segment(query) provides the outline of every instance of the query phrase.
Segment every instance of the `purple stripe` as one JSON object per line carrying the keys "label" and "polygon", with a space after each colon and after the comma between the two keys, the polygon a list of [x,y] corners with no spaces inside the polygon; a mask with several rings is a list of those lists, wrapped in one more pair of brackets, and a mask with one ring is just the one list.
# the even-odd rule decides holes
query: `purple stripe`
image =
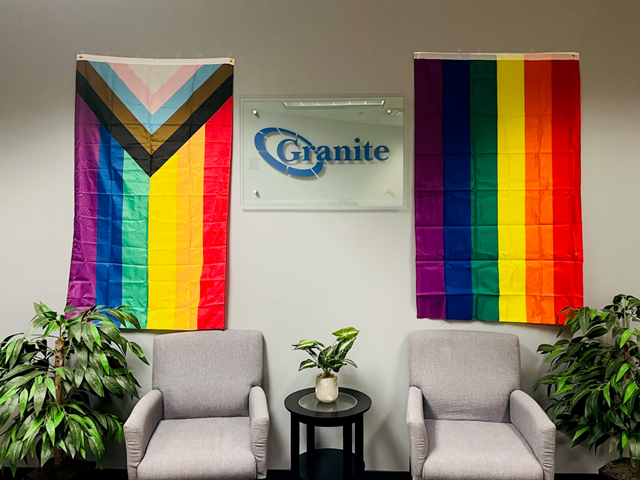
{"label": "purple stripe", "polygon": [[75,186],[75,212],[74,235],[67,303],[80,308],[95,305],[96,266],[97,226],[97,177],[100,149],[100,122],[84,101],[77,94],[76,99]]}
{"label": "purple stripe", "polygon": [[445,318],[445,298],[443,226],[443,189],[444,165],[442,123],[442,101],[443,89],[441,60],[414,60],[415,88],[415,224],[416,234],[416,279],[417,309],[419,318]]}

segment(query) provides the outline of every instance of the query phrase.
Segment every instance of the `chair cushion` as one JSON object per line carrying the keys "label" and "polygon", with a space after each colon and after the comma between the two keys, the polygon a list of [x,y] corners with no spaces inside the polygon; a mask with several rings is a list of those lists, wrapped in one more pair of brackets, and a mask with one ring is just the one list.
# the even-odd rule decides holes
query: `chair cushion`
{"label": "chair cushion", "polygon": [[411,332],[409,336],[410,366],[410,385],[420,388],[425,399],[424,410],[425,418],[443,420],[473,420],[489,422],[509,422],[509,400],[511,392],[520,388],[520,351],[518,337],[514,335],[489,332],[461,331],[442,331],[424,330]]}
{"label": "chair cushion", "polygon": [[162,391],[163,397],[164,419],[223,417],[248,416],[248,398],[250,389],[254,386],[260,386],[262,381],[263,359],[263,336],[259,331],[227,330],[225,331],[206,331],[188,332],[160,335],[154,339],[153,369],[152,380],[153,388]]}
{"label": "chair cushion", "polygon": [[215,479],[234,480],[247,480],[256,478],[256,462],[251,449],[250,421],[248,417],[165,420],[160,422],[149,442],[145,455],[138,467],[138,480],[211,480]]}
{"label": "chair cushion", "polygon": [[543,480],[543,473],[541,466],[526,441],[511,423],[494,423],[471,421],[426,420],[428,444],[428,453],[423,469],[423,478],[431,480]]}

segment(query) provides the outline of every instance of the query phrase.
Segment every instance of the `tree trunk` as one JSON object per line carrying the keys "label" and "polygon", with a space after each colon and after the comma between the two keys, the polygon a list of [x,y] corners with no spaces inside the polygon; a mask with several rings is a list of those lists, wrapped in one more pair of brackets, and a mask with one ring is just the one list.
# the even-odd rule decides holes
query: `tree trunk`
{"label": "tree trunk", "polygon": [[[65,356],[64,352],[65,342],[63,338],[58,338],[55,343],[55,368],[64,366],[64,362]],[[56,403],[59,405],[63,405],[65,398],[64,399],[65,394],[61,376],[56,371],[54,379],[56,398]],[[62,463],[64,456],[62,449],[54,445],[54,464],[59,465]]]}

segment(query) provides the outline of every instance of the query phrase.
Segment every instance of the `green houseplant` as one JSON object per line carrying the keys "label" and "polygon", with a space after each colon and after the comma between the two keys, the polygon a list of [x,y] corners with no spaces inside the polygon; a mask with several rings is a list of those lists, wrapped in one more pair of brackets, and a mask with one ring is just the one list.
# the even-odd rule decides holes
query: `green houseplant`
{"label": "green houseplant", "polygon": [[338,395],[337,374],[343,366],[347,365],[358,366],[351,360],[346,358],[347,354],[351,349],[360,331],[352,327],[347,327],[332,333],[336,338],[332,344],[326,347],[323,343],[311,340],[302,340],[293,345],[294,350],[301,350],[306,352],[312,358],[302,361],[299,367],[299,371],[311,368],[318,368],[323,371],[316,378],[316,396],[321,402],[330,403],[336,400]]}
{"label": "green houseplant", "polygon": [[98,306],[79,311],[71,306],[66,307],[63,314],[56,313],[42,303],[36,303],[34,316],[26,332],[10,336],[0,343],[0,428],[5,426],[15,412],[14,418],[0,437],[0,460],[8,462],[14,475],[19,461],[28,456],[38,459],[42,468],[52,456],[54,465],[59,466],[65,458],[86,457],[87,448],[91,450],[100,467],[106,441],[121,441],[123,434],[123,419],[95,405],[98,398],[110,402],[115,397],[123,400],[128,395],[138,397],[138,384],[127,364],[126,355],[129,348],[140,360],[148,364],[141,347],[122,336],[114,320],[124,325],[140,328],[138,320],[126,307],[110,308]]}
{"label": "green houseplant", "polygon": [[571,337],[559,340],[554,345],[542,344],[538,349],[550,364],[550,373],[539,380],[535,386],[547,385],[547,395],[552,399],[547,410],[559,429],[570,436],[574,445],[583,444],[595,450],[608,441],[610,452],[617,451],[620,455],[620,459],[605,465],[600,472],[609,478],[629,478],[640,479],[636,465],[640,465],[640,366],[638,358],[638,340],[640,332],[634,325],[640,321],[640,299],[627,295],[616,295],[611,304],[601,309],[569,307],[561,312],[559,320],[565,322],[558,336],[567,331]]}

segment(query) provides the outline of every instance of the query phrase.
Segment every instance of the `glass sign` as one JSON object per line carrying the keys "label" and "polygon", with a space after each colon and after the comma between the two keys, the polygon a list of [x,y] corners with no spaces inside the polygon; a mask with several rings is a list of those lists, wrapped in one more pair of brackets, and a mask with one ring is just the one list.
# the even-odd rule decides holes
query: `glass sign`
{"label": "glass sign", "polygon": [[403,106],[403,97],[360,97],[356,98],[241,98],[241,163],[242,205],[245,210],[291,210],[298,209],[321,210],[396,209],[404,205]]}

